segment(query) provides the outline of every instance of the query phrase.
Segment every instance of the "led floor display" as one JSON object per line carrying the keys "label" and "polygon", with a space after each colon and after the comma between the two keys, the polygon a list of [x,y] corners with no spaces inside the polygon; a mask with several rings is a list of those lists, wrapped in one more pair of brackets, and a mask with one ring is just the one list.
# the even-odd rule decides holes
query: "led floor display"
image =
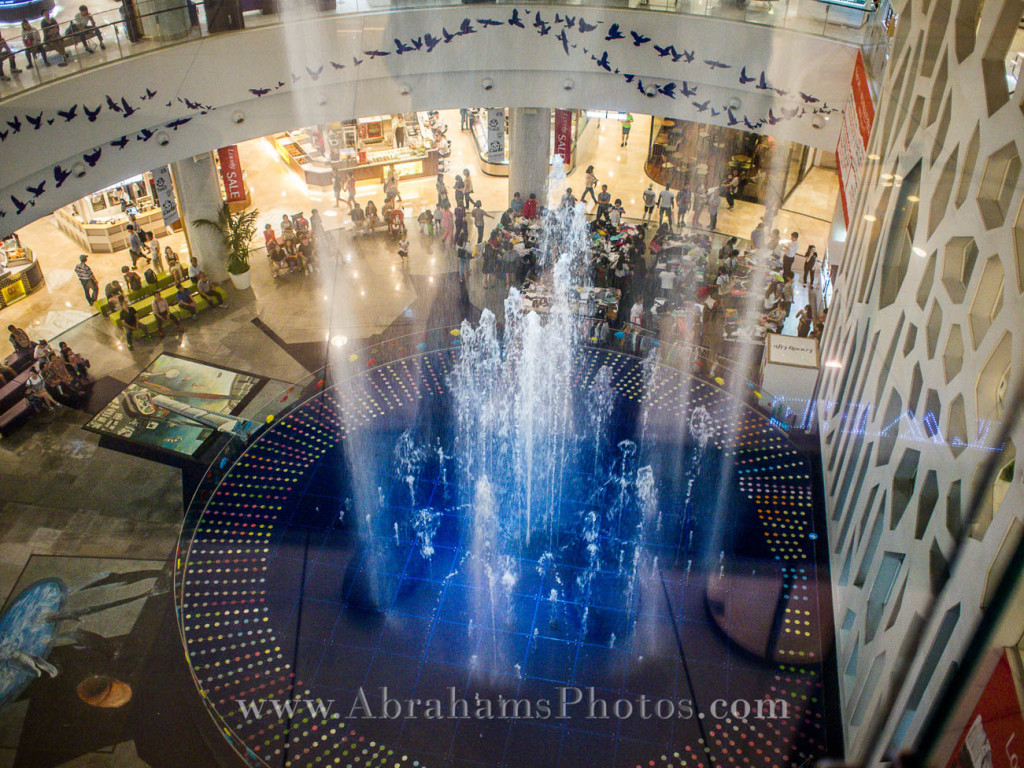
{"label": "led floor display", "polygon": [[[186,646],[197,684],[232,744],[255,766],[559,766],[788,766],[840,750],[839,733],[829,730],[823,680],[832,636],[826,565],[817,559],[809,461],[767,419],[714,386],[673,369],[603,349],[587,349],[570,358],[564,385],[572,392],[570,411],[544,404],[511,417],[499,407],[468,410],[463,353],[458,346],[393,361],[319,394],[264,433],[239,460],[210,499],[185,559],[179,599]],[[500,390],[484,393],[491,404],[518,397]]]}

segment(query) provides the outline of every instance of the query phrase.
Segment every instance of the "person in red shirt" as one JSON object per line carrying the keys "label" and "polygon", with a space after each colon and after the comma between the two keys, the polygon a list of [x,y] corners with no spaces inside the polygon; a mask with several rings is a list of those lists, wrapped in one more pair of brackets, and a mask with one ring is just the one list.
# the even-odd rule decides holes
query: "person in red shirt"
{"label": "person in red shirt", "polygon": [[537,217],[537,203],[535,194],[531,193],[528,198],[523,204],[522,214],[524,218],[533,219]]}

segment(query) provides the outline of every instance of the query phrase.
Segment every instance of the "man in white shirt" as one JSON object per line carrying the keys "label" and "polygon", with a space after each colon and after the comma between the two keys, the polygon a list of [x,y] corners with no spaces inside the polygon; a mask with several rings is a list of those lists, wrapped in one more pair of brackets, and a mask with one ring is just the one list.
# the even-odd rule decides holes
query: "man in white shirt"
{"label": "man in white shirt", "polygon": [[195,280],[198,276],[202,270],[199,268],[197,257],[193,256],[190,258],[190,262],[188,270],[188,274],[189,278]]}
{"label": "man in white shirt", "polygon": [[674,195],[670,188],[666,186],[659,196],[659,227],[666,216],[670,225],[672,224],[672,213],[674,202]]}
{"label": "man in white shirt", "polygon": [[93,52],[88,43],[90,38],[95,37],[99,42],[100,49],[105,49],[101,31],[97,26],[94,19],[88,9],[86,5],[81,5],[73,20],[74,26],[81,35],[81,39],[87,51]]}

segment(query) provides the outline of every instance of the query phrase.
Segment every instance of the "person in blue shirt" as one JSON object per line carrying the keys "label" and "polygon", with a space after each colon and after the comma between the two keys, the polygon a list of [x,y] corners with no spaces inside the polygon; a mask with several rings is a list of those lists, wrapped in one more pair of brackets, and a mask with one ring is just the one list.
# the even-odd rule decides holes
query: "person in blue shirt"
{"label": "person in blue shirt", "polygon": [[188,289],[182,283],[176,283],[176,293],[177,305],[191,312],[193,320],[197,318],[197,306]]}

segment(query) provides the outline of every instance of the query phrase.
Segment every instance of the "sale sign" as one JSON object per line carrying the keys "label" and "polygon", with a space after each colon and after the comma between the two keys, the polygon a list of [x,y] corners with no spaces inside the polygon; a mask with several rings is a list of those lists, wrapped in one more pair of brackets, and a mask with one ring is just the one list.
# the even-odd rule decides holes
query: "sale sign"
{"label": "sale sign", "polygon": [[1004,652],[968,721],[947,768],[962,768],[967,765],[976,768],[1019,768],[1021,757],[1024,752],[1024,722],[1009,660]]}
{"label": "sale sign", "polygon": [[226,202],[231,203],[244,202],[246,197],[237,145],[230,145],[217,150],[220,170],[226,197]]}
{"label": "sale sign", "polygon": [[841,192],[841,197],[846,225],[849,226],[849,211],[854,203],[861,180],[862,167],[866,156],[866,150],[874,120],[875,112],[863,59],[858,50],[853,73],[851,92],[844,110],[837,149],[837,161]]}
{"label": "sale sign", "polygon": [[572,146],[572,114],[571,110],[557,109],[554,112],[554,154],[561,157],[564,164],[571,164]]}

